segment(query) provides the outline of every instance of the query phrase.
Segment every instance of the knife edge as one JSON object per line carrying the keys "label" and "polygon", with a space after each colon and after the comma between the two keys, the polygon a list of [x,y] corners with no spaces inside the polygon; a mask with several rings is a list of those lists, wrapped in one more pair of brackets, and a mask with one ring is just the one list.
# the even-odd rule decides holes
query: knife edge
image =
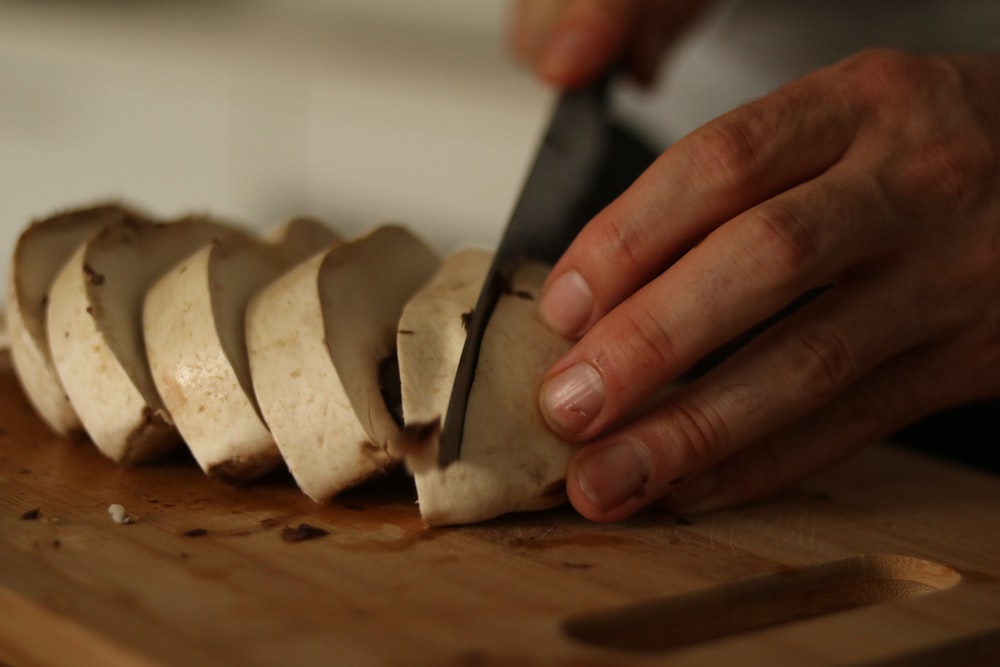
{"label": "knife edge", "polygon": [[593,213],[589,194],[607,151],[607,95],[609,80],[605,78],[590,86],[565,92],[559,99],[491,265],[468,323],[467,332],[442,428],[438,453],[438,466],[443,469],[460,458],[469,398],[475,378],[485,330],[501,296],[509,290],[514,273],[522,262],[533,260],[554,263]]}

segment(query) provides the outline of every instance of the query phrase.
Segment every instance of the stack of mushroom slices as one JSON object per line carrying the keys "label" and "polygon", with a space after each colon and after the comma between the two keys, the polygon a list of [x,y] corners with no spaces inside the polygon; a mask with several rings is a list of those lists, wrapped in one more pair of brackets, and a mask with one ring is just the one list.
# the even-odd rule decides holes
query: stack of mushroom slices
{"label": "stack of mushroom slices", "polygon": [[492,256],[483,250],[460,250],[441,261],[422,241],[400,225],[384,225],[347,241],[319,220],[295,218],[261,237],[238,225],[195,216],[162,223],[121,204],[105,204],[65,211],[33,223],[21,234],[14,251],[7,296],[12,361],[20,384],[41,418],[60,436],[84,432],[107,457],[126,466],[149,461],[185,445],[206,474],[233,482],[249,482],[284,464],[304,493],[321,502],[404,461],[415,479],[421,515],[431,525],[470,523],[510,512],[548,508],[565,502],[564,481],[571,448],[547,431],[534,403],[542,373],[569,345],[537,320],[535,299],[549,267],[526,264],[513,278],[510,291],[501,298],[484,337],[477,376],[469,401],[461,460],[442,470],[436,464],[440,429],[465,336],[465,322],[474,305]]}

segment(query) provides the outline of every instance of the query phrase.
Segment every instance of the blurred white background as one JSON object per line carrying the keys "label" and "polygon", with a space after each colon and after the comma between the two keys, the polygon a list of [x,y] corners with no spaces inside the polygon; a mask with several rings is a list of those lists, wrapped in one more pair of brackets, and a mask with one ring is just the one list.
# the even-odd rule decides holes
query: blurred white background
{"label": "blurred white background", "polygon": [[[383,221],[402,221],[444,251],[454,243],[495,244],[506,221],[552,103],[552,96],[506,57],[502,39],[510,0],[10,0],[0,3],[0,270],[5,276],[15,237],[31,218],[107,197],[122,197],[162,217],[203,210],[262,228],[292,214],[315,214],[350,234]],[[619,91],[619,110],[662,145],[734,106],[865,46],[880,45],[923,51],[1000,48],[1000,2],[992,0],[723,0],[675,50],[654,95],[641,95],[627,87]]]}
{"label": "blurred white background", "polygon": [[550,94],[508,60],[502,42],[505,0],[439,0],[403,3],[392,0],[316,0],[147,2],[5,2],[0,9],[0,265],[4,277],[15,238],[31,218],[98,199],[121,197],[163,217],[203,210],[262,228],[292,214],[312,213],[349,233],[389,220],[405,223],[440,248],[455,242],[495,243],[523,177],[551,100]]}

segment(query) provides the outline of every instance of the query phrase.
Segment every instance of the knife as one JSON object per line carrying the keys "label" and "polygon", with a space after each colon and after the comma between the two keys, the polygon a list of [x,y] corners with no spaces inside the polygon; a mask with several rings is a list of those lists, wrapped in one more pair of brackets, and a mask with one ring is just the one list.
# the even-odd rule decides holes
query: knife
{"label": "knife", "polygon": [[468,399],[474,380],[484,333],[500,296],[509,288],[513,274],[522,263],[533,260],[554,263],[568,246],[581,228],[598,211],[595,200],[601,168],[608,154],[609,139],[607,105],[608,77],[591,85],[561,93],[486,278],[484,284],[468,323],[467,334],[442,428],[438,458],[438,466],[443,469],[460,458]]}

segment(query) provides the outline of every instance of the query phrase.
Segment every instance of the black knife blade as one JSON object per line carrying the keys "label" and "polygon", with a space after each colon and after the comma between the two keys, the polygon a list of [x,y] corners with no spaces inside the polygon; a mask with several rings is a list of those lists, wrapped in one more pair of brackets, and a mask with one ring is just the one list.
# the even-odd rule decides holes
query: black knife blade
{"label": "black knife blade", "polygon": [[606,77],[591,86],[567,91],[561,95],[493,260],[477,302],[468,323],[467,334],[442,428],[438,458],[438,467],[445,468],[460,457],[469,395],[474,381],[483,336],[490,318],[501,295],[508,287],[514,271],[525,261],[534,260],[554,263],[594,212],[594,187],[608,151],[607,95],[608,81]]}

